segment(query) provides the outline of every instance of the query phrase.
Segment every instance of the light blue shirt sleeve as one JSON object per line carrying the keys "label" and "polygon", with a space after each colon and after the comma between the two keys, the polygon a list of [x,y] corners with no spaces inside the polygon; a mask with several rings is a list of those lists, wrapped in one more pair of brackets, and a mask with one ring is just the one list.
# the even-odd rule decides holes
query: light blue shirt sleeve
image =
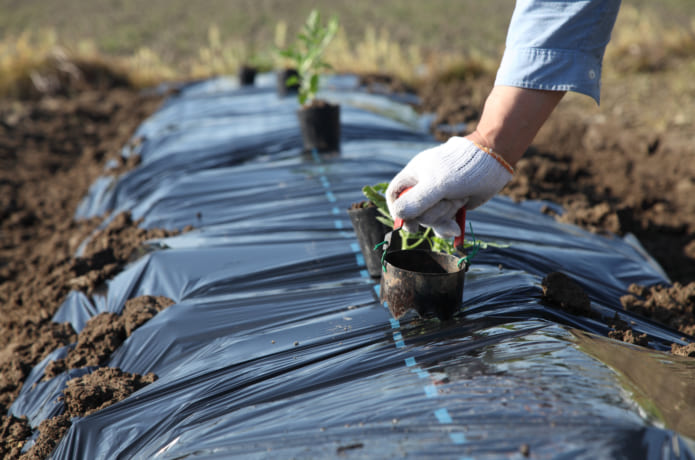
{"label": "light blue shirt sleeve", "polygon": [[496,77],[495,85],[545,90],[572,91],[588,95],[599,104],[602,63],[605,49],[610,37],[620,5],[620,0],[517,0],[508,31],[505,50]]}

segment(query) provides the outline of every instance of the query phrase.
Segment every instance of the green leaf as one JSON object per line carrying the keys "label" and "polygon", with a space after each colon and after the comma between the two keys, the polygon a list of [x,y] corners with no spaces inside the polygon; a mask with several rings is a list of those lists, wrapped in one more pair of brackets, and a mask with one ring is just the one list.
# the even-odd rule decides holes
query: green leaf
{"label": "green leaf", "polygon": [[381,216],[377,216],[376,219],[383,224],[389,228],[393,228],[394,223],[393,220],[389,219],[386,218]]}
{"label": "green leaf", "polygon": [[381,214],[386,218],[392,221],[393,221],[393,219],[388,209],[386,202],[383,202],[383,204],[378,206],[378,212]]}
{"label": "green leaf", "polygon": [[287,49],[279,52],[281,56],[286,58],[295,62],[300,62],[301,58],[300,54],[296,51],[292,49]]}
{"label": "green leaf", "polygon": [[[362,190],[363,193],[366,198],[373,203],[382,211],[386,208],[386,200],[384,196],[382,191],[378,190],[376,186],[364,186]],[[387,214],[388,218],[391,216]],[[387,213],[389,211],[386,209]]]}
{"label": "green leaf", "polygon": [[389,183],[387,182],[383,182],[373,185],[372,187],[375,191],[382,195],[385,195],[387,188],[388,190]]}
{"label": "green leaf", "polygon": [[[279,52],[281,56],[293,60],[296,64],[300,86],[298,97],[300,104],[303,105],[314,98],[319,89],[319,73],[332,67],[321,58],[326,48],[335,36],[339,28],[337,17],[331,17],[325,26],[321,24],[321,15],[317,9],[312,9],[296,39],[296,43]],[[296,84],[297,82],[288,83],[286,84]]]}
{"label": "green leaf", "polygon": [[312,98],[318,91],[319,83],[319,75],[315,74],[311,76],[310,81],[310,93],[312,94]]}
{"label": "green leaf", "polygon": [[455,252],[455,248],[452,241],[447,239],[441,238],[433,235],[430,239],[430,244],[433,251],[444,252],[449,254],[453,254]]}

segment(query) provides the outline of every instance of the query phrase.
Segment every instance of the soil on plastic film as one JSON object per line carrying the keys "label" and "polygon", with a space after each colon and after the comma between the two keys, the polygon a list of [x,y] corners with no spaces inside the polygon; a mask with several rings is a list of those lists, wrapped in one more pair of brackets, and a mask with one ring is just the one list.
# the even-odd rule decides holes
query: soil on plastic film
{"label": "soil on plastic film", "polygon": [[[88,366],[95,371],[70,381],[63,395],[66,413],[42,422],[36,442],[27,450],[32,431],[25,418],[0,416],[0,458],[46,458],[68,428],[72,416],[88,414],[116,402],[157,378],[153,375],[139,376],[104,367],[110,355],[133,330],[173,302],[169,299],[146,296],[128,301],[121,315],[105,313],[92,318],[78,335],[69,324],[52,323],[52,316],[72,289],[91,294],[141,252],[143,240],[174,234],[183,229],[141,229],[128,214],[73,221],[75,208],[110,159],[113,164],[111,174],[119,174],[138,164],[136,154],[124,160],[120,149],[134,147],[140,140],[130,140],[136,127],[159,106],[163,97],[144,93],[129,87],[121,77],[105,71],[76,65],[67,76],[60,70],[48,70],[40,77],[41,91],[29,88],[22,98],[0,101],[0,409],[6,415],[30,370],[53,350],[71,344],[75,347],[65,357],[46,366],[45,379],[67,370]],[[695,181],[695,164],[687,159],[695,147],[684,135],[654,140],[615,121],[601,122],[558,109],[532,149],[518,165],[516,177],[504,192],[516,199],[544,199],[562,204],[568,211],[558,218],[599,232],[634,233],[677,283],[672,287],[632,287],[623,300],[624,307],[687,333],[693,334],[693,291],[695,244],[695,204],[687,202],[688,193],[668,193],[687,190]],[[474,128],[490,80],[465,82],[454,80],[429,82],[417,90],[422,100],[421,110],[437,113],[437,126],[449,126],[435,131],[439,140]],[[370,79],[382,86],[395,83],[386,76]],[[74,255],[83,241],[89,241],[79,258]],[[649,173],[657,164],[661,172],[657,180]],[[686,347],[675,347],[673,352],[695,354]],[[401,84],[394,87],[397,91],[409,89]],[[462,132],[456,131],[462,122],[467,124]]]}
{"label": "soil on plastic film", "polygon": [[[81,290],[88,295],[120,271],[129,260],[138,255],[144,240],[179,233],[175,230],[144,230],[126,213],[114,216],[104,228],[99,227],[108,216],[79,221],[72,220],[78,203],[110,160],[110,174],[120,174],[138,163],[136,154],[124,159],[120,151],[127,146],[136,127],[161,104],[162,95],[148,95],[129,87],[119,75],[92,67],[76,67],[67,75],[58,68],[41,76],[42,90],[27,91],[21,98],[0,101],[0,409],[0,458],[46,458],[69,426],[71,417],[83,415],[115,403],[155,379],[154,375],[140,376],[102,367],[112,352],[141,324],[172,303],[170,299],[145,296],[127,301],[122,315],[102,314],[90,320],[78,336],[69,323],[53,323],[51,318],[71,290]],[[21,453],[32,433],[26,419],[6,415],[30,370],[51,352],[68,344],[76,344],[64,359],[48,364],[46,378],[68,369],[95,366],[96,371],[69,382],[64,394],[66,412],[41,424],[39,437],[31,448]],[[79,258],[74,255],[83,241],[88,241]]]}

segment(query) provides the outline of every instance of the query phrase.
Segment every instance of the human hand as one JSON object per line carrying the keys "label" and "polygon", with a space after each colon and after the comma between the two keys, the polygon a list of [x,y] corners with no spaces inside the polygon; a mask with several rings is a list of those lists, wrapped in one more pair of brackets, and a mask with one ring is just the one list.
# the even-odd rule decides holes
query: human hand
{"label": "human hand", "polygon": [[[392,216],[402,218],[406,231],[415,232],[419,224],[432,228],[438,236],[448,238],[460,235],[460,230],[455,218],[456,212],[462,207],[473,209],[486,202],[502,189],[512,177],[513,169],[505,160],[495,153],[461,137],[452,137],[446,143],[419,153],[394,177],[386,191],[387,205]],[[399,196],[408,187],[413,187],[409,192]]]}

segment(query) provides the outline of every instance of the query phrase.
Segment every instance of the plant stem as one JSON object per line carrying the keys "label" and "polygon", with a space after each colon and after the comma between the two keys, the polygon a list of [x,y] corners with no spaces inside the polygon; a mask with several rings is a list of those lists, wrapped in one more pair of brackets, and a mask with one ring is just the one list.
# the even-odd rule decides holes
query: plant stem
{"label": "plant stem", "polygon": [[402,245],[401,249],[403,250],[407,250],[415,248],[428,238],[429,235],[432,229],[428,227],[427,229],[422,235],[414,244],[410,245],[407,244],[408,237],[405,237],[405,232],[401,232],[402,238]]}

